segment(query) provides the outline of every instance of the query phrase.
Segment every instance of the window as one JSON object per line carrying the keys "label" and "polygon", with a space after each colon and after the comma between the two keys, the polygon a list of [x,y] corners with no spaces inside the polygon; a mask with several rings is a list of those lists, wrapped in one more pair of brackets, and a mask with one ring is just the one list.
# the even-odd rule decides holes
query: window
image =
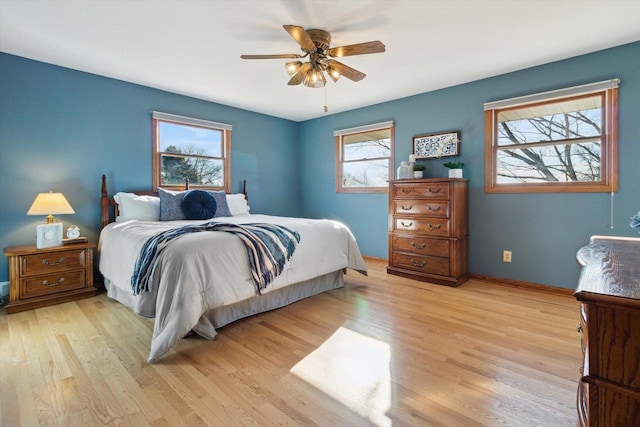
{"label": "window", "polygon": [[153,130],[153,183],[154,189],[158,187],[184,189],[185,178],[189,180],[190,187],[206,188],[230,191],[230,155],[231,125],[155,112],[152,113]]}
{"label": "window", "polygon": [[618,79],[485,104],[486,147],[485,160],[485,191],[490,193],[563,192],[604,192],[617,191],[617,113]]}
{"label": "window", "polygon": [[369,192],[388,192],[388,180],[393,179],[392,167],[393,161],[392,157],[393,149],[393,122],[386,122],[337,131],[333,132],[336,139],[336,192],[364,193]]}

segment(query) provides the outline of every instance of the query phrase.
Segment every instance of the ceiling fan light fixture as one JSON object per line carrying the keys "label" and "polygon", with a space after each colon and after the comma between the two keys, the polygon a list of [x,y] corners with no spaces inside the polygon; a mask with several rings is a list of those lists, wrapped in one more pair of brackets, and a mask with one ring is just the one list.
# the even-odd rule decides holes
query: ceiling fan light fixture
{"label": "ceiling fan light fixture", "polygon": [[334,83],[338,81],[341,76],[341,74],[336,70],[331,67],[328,67],[327,70],[326,70],[329,76],[333,81]]}
{"label": "ceiling fan light fixture", "polygon": [[299,61],[295,61],[293,62],[288,62],[285,64],[285,68],[289,76],[292,76],[299,72],[303,64]]}
{"label": "ceiling fan light fixture", "polygon": [[305,77],[304,81],[304,85],[308,87],[315,88],[320,88],[325,86],[326,82],[326,77],[325,79],[324,74],[321,70],[317,70],[311,69],[313,70],[308,71]]}

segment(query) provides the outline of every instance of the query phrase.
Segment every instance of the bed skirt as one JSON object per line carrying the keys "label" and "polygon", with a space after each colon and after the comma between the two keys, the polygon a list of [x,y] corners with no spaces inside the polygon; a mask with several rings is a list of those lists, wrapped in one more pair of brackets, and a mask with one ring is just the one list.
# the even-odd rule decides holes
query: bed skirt
{"label": "bed skirt", "polygon": [[[219,328],[240,319],[256,314],[280,308],[305,298],[333,289],[344,287],[344,270],[341,269],[315,278],[276,289],[261,295],[257,295],[248,299],[206,311],[203,315],[206,319],[201,319],[199,323],[208,322],[215,328]],[[147,317],[136,309],[136,298],[131,291],[125,291],[114,284],[105,277],[104,282],[108,297],[119,302],[138,314]],[[208,339],[213,339],[217,333],[203,333],[199,329],[198,334]]]}

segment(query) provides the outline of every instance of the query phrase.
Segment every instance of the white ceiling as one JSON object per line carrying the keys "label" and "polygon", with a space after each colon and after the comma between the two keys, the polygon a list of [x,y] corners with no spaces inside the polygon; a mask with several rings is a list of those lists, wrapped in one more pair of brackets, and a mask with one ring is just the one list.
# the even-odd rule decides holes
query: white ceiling
{"label": "white ceiling", "polygon": [[640,40],[640,1],[590,0],[304,0],[126,0],[116,1],[84,0],[28,1],[0,0],[0,51],[20,56],[292,120],[301,121],[324,115],[325,90],[289,85],[283,60],[241,60],[240,54],[300,53],[298,45],[282,28],[283,23],[327,30],[332,34],[332,47],[380,39],[386,46],[386,53],[341,58],[342,62],[367,74],[365,79],[357,83],[343,78],[336,83],[328,80],[326,94],[330,114],[438,89]]}

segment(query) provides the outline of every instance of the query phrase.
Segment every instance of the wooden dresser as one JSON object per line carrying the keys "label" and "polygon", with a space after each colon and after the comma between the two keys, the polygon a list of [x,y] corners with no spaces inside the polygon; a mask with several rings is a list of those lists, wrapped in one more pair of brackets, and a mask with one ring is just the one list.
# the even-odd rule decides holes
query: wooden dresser
{"label": "wooden dresser", "polygon": [[457,286],[468,279],[468,179],[446,179],[410,179],[390,181],[389,196],[389,263],[387,273],[444,285]]}
{"label": "wooden dresser", "polygon": [[581,324],[579,328],[582,334],[583,365],[581,369],[582,377],[578,387],[577,406],[580,423],[584,426],[640,426],[640,238],[619,238],[603,236],[593,236],[589,245],[578,250],[577,259],[583,267],[575,296],[581,303]]}
{"label": "wooden dresser", "polygon": [[9,258],[10,300],[6,307],[7,313],[11,313],[89,297],[96,295],[97,290],[93,285],[93,251],[96,245],[91,243],[81,243],[71,245],[54,247],[43,249],[38,249],[33,245],[6,247],[3,252]]}

